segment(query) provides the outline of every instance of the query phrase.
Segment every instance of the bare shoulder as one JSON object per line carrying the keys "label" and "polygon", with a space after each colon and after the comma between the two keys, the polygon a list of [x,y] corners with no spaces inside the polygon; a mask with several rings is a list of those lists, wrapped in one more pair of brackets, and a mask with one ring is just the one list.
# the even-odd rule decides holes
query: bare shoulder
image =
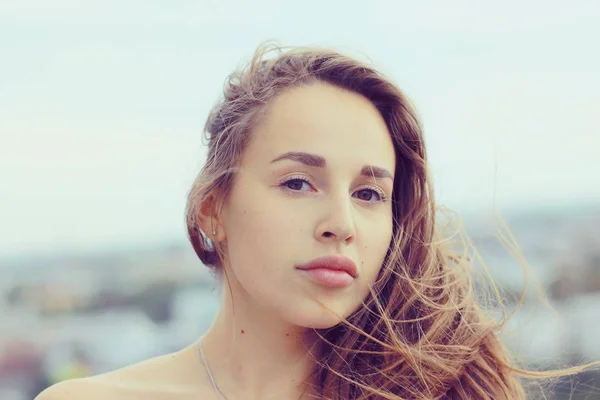
{"label": "bare shoulder", "polygon": [[106,393],[106,388],[102,388],[102,386],[97,384],[90,378],[84,378],[82,379],[74,379],[61,382],[54,385],[46,389],[37,396],[34,400],[56,400],[79,399],[89,399],[91,400],[100,399],[111,393]]}
{"label": "bare shoulder", "polygon": [[65,381],[52,386],[38,395],[35,400],[48,400],[87,399],[91,400],[102,399],[126,400],[143,398],[150,400],[167,399],[175,397],[183,399],[193,399],[206,392],[208,383],[196,358],[192,346],[186,349],[173,353],[153,358],[106,373],[85,378]]}

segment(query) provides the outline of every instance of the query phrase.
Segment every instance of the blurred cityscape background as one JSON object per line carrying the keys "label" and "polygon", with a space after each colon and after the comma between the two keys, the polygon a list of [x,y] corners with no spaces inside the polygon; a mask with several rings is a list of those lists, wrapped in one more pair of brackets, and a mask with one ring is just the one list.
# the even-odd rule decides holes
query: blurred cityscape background
{"label": "blurred cityscape background", "polygon": [[[595,50],[600,32],[600,4],[587,0],[561,2],[509,0],[495,4],[465,0],[437,4],[396,1],[353,2],[305,0],[300,7],[297,3],[262,0],[247,2],[202,0],[144,1],[7,0],[0,2],[0,369],[0,400],[31,399],[48,385],[68,378],[98,373],[181,348],[201,335],[211,322],[218,300],[218,287],[186,242],[183,217],[186,194],[206,155],[200,133],[209,108],[219,96],[227,74],[250,56],[260,42],[274,38],[284,45],[326,45],[372,61],[408,94],[422,116],[438,202],[460,212],[470,235],[508,301],[509,311],[525,283],[521,264],[496,240],[495,212],[505,217],[531,267],[526,301],[503,332],[503,339],[522,362],[535,368],[553,368],[600,359],[600,94],[600,52]],[[561,381],[549,389],[549,399],[600,399],[600,379],[596,371]],[[552,310],[540,301],[530,280],[535,277],[548,295]]]}
{"label": "blurred cityscape background", "polygon": [[[63,253],[54,255],[24,256],[0,260],[0,310],[2,317],[0,336],[0,399],[30,399],[48,385],[66,379],[104,372],[151,357],[180,349],[194,341],[209,327],[218,305],[218,285],[185,242],[108,251]],[[530,278],[535,276],[546,290],[553,308],[549,308],[540,301],[533,284],[529,287],[522,308],[510,321],[503,333],[506,344],[524,365],[535,368],[557,368],[600,359],[600,205],[547,211],[533,210],[508,216],[514,233],[531,265]],[[485,259],[495,281],[504,293],[507,311],[512,310],[523,289],[523,267],[498,241],[492,219],[466,220],[478,250]],[[557,398],[592,399],[600,395],[600,375],[590,373],[573,380],[567,379],[551,390]]]}

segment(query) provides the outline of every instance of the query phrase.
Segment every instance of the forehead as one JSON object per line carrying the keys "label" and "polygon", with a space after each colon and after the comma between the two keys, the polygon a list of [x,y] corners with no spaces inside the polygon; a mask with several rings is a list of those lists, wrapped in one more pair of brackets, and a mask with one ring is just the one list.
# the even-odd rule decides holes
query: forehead
{"label": "forehead", "polygon": [[253,129],[252,138],[246,152],[248,162],[258,161],[253,158],[265,158],[269,162],[279,154],[290,151],[303,151],[318,154],[330,161],[355,161],[359,163],[382,166],[393,172],[395,164],[395,155],[391,138],[384,120],[374,105],[367,99],[356,93],[323,83],[317,83],[287,90],[278,96],[268,107],[265,113]]}

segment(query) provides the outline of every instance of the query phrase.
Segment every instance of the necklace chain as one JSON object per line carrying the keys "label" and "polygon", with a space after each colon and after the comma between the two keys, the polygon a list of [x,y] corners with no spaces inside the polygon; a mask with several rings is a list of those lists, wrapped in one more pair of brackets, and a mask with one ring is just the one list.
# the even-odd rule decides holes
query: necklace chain
{"label": "necklace chain", "polygon": [[200,354],[203,364],[211,382],[216,395],[219,399],[228,400],[227,398],[219,388],[216,383],[211,370],[209,366],[205,355],[203,349],[203,339],[205,338],[201,338],[199,342],[199,350]]}
{"label": "necklace chain", "polygon": [[215,381],[203,350],[203,338],[202,338],[199,343],[199,349],[201,358],[208,375],[211,382],[214,390],[218,398],[221,399],[227,400],[227,398],[218,387]]}

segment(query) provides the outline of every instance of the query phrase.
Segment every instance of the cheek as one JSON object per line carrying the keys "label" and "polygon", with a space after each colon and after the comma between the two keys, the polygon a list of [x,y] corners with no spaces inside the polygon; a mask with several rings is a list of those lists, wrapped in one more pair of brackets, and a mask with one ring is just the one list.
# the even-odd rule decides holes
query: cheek
{"label": "cheek", "polygon": [[297,214],[283,208],[280,202],[273,201],[266,196],[245,196],[244,201],[230,204],[225,228],[227,233],[227,239],[229,259],[232,267],[242,273],[247,270],[269,275],[277,273],[277,268],[288,262],[292,263],[293,248],[297,241],[298,235],[304,229],[300,226],[301,220]]}
{"label": "cheek", "polygon": [[361,258],[362,267],[368,278],[369,282],[373,282],[377,277],[390,245],[392,237],[392,227],[391,220],[385,219],[375,226],[373,226],[371,232],[363,243]]}

